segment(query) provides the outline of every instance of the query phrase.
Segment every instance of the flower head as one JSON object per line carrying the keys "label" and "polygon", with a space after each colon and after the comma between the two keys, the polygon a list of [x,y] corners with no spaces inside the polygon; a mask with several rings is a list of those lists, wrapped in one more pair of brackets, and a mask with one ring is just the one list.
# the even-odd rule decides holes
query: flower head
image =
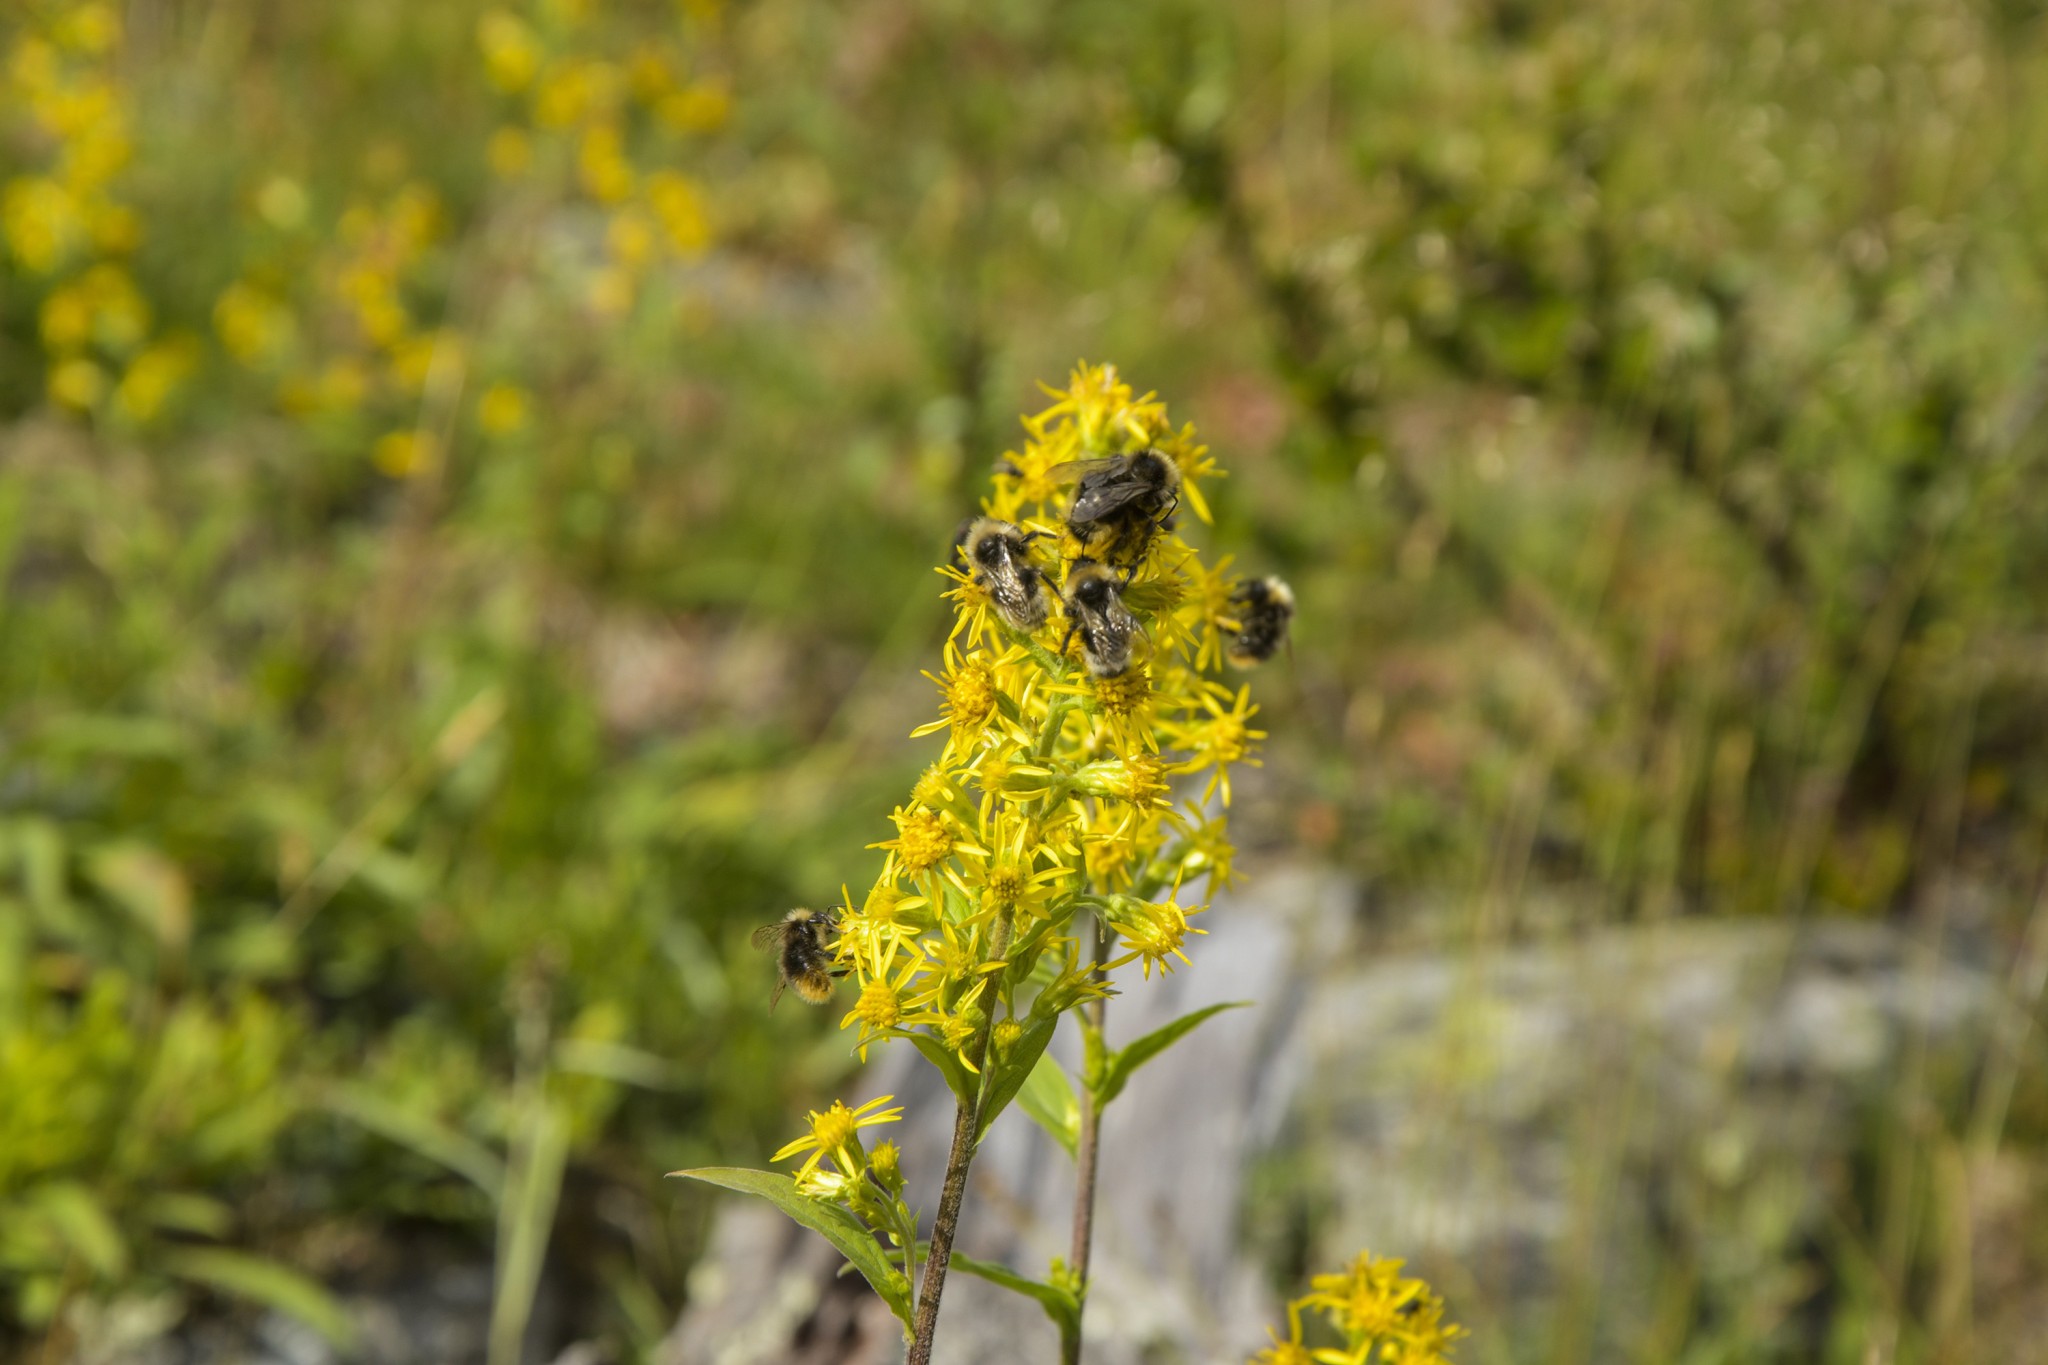
{"label": "flower head", "polygon": [[884,1096],[851,1110],[836,1099],[825,1112],[810,1112],[810,1131],[777,1151],[771,1159],[781,1161],[802,1153],[809,1153],[798,1173],[799,1180],[814,1171],[822,1159],[829,1155],[842,1174],[854,1175],[865,1167],[865,1157],[858,1138],[858,1131],[863,1128],[900,1120],[903,1110],[886,1108],[894,1096]]}

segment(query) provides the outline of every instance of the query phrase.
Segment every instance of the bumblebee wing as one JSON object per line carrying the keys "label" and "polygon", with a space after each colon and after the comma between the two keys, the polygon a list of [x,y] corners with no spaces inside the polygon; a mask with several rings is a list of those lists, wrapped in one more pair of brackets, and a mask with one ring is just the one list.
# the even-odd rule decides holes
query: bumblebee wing
{"label": "bumblebee wing", "polygon": [[1099,475],[1119,473],[1128,465],[1128,457],[1119,455],[1084,458],[1065,462],[1050,469],[1046,477],[1057,483],[1069,483],[1086,480]]}
{"label": "bumblebee wing", "polygon": [[1071,523],[1088,523],[1104,519],[1133,502],[1151,495],[1152,490],[1142,482],[1113,475],[1091,476],[1083,481],[1069,509],[1068,518]]}
{"label": "bumblebee wing", "polygon": [[778,921],[761,926],[754,931],[749,940],[755,948],[765,950],[777,947],[785,927],[785,921]]}

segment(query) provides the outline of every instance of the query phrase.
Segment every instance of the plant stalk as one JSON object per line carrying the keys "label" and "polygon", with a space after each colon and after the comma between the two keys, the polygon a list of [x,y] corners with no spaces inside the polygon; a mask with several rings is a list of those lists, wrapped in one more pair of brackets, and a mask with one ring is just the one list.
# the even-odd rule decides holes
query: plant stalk
{"label": "plant stalk", "polygon": [[[1069,1267],[1078,1288],[1081,1314],[1085,1314],[1093,1228],[1093,1213],[1096,1194],[1101,1115],[1091,1078],[1085,1075],[1078,1099],[1080,1112],[1076,1156],[1077,1179]],[[1106,1013],[1106,998],[1097,997],[1081,1005],[1083,1016],[1096,1039],[1101,1039]],[[1095,920],[1094,975],[1097,981],[1104,980],[1107,949],[1105,927],[1098,915]],[[1082,1340],[1077,1321],[1075,1331],[1062,1334],[1062,1365],[1080,1365]]]}
{"label": "plant stalk", "polygon": [[[971,1046],[975,1066],[981,1071],[981,1079],[973,1088],[973,1097],[957,1099],[955,1128],[913,1318],[913,1338],[905,1365],[929,1365],[943,1288],[966,1189],[969,1169],[976,1149],[982,1103],[985,1096],[989,1041],[1000,1001],[992,1000]],[[989,961],[1000,959],[1008,948],[1010,926],[1007,916],[998,920],[990,941]]]}

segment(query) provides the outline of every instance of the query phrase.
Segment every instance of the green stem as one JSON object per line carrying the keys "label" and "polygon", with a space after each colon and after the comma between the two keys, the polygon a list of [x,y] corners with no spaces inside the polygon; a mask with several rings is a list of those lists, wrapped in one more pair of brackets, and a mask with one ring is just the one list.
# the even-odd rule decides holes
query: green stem
{"label": "green stem", "polygon": [[[982,1082],[973,1087],[973,1099],[964,1096],[957,1099],[955,1126],[938,1208],[926,1257],[924,1274],[913,1317],[913,1339],[905,1365],[930,1365],[938,1313],[966,1188],[968,1173],[976,1148],[982,1105],[986,1094],[987,1054],[998,1002],[991,999],[970,1048],[974,1065],[981,1072]],[[1007,949],[1011,928],[1008,917],[998,917],[986,961],[1000,959]]]}
{"label": "green stem", "polygon": [[[1084,1314],[1087,1295],[1099,1157],[1100,1107],[1095,1098],[1094,1079],[1085,1067],[1079,1098],[1080,1113],[1076,1153],[1077,1178],[1069,1266],[1076,1282],[1080,1311]],[[1085,1031],[1091,1040],[1090,1053],[1099,1052],[1106,1013],[1106,999],[1097,997],[1079,1007]],[[1078,1313],[1073,1331],[1062,1331],[1062,1365],[1080,1365],[1082,1345]],[[1095,922],[1094,974],[1098,982],[1106,977],[1107,941],[1100,919]]]}

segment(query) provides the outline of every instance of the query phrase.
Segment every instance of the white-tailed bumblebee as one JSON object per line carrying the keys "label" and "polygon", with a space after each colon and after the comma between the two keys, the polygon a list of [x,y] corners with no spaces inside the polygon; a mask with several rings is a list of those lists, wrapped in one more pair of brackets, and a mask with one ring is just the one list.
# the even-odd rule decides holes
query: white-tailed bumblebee
{"label": "white-tailed bumblebee", "polygon": [[972,580],[986,591],[997,613],[1010,628],[1030,635],[1043,626],[1049,613],[1048,589],[1044,571],[1029,559],[1028,544],[1046,533],[1023,531],[1011,523],[990,517],[980,517],[963,522],[953,542],[956,554],[965,558]]}
{"label": "white-tailed bumblebee", "polygon": [[1118,574],[1090,557],[1076,560],[1067,573],[1062,598],[1070,626],[1061,646],[1062,654],[1077,631],[1081,638],[1084,661],[1091,675],[1100,678],[1119,677],[1131,666],[1134,639],[1143,632],[1139,621],[1122,603],[1123,580]]}
{"label": "white-tailed bumblebee", "polygon": [[1057,480],[1079,479],[1067,516],[1066,527],[1080,545],[1084,555],[1122,566],[1134,566],[1142,559],[1156,533],[1170,525],[1180,497],[1181,474],[1175,462],[1163,452],[1150,448],[1127,454],[1069,462],[1050,471]]}
{"label": "white-tailed bumblebee", "polygon": [[1276,576],[1242,581],[1233,591],[1230,598],[1234,618],[1241,628],[1226,648],[1226,657],[1235,667],[1248,668],[1271,658],[1286,642],[1290,623],[1295,611],[1294,596],[1286,583]]}
{"label": "white-tailed bumblebee", "polygon": [[780,920],[760,927],[751,935],[754,947],[777,952],[778,981],[770,997],[772,1011],[785,987],[793,987],[800,998],[811,1004],[824,1004],[831,996],[834,979],[845,975],[845,969],[835,968],[833,955],[825,940],[838,931],[838,908],[816,911],[801,907],[792,909]]}

